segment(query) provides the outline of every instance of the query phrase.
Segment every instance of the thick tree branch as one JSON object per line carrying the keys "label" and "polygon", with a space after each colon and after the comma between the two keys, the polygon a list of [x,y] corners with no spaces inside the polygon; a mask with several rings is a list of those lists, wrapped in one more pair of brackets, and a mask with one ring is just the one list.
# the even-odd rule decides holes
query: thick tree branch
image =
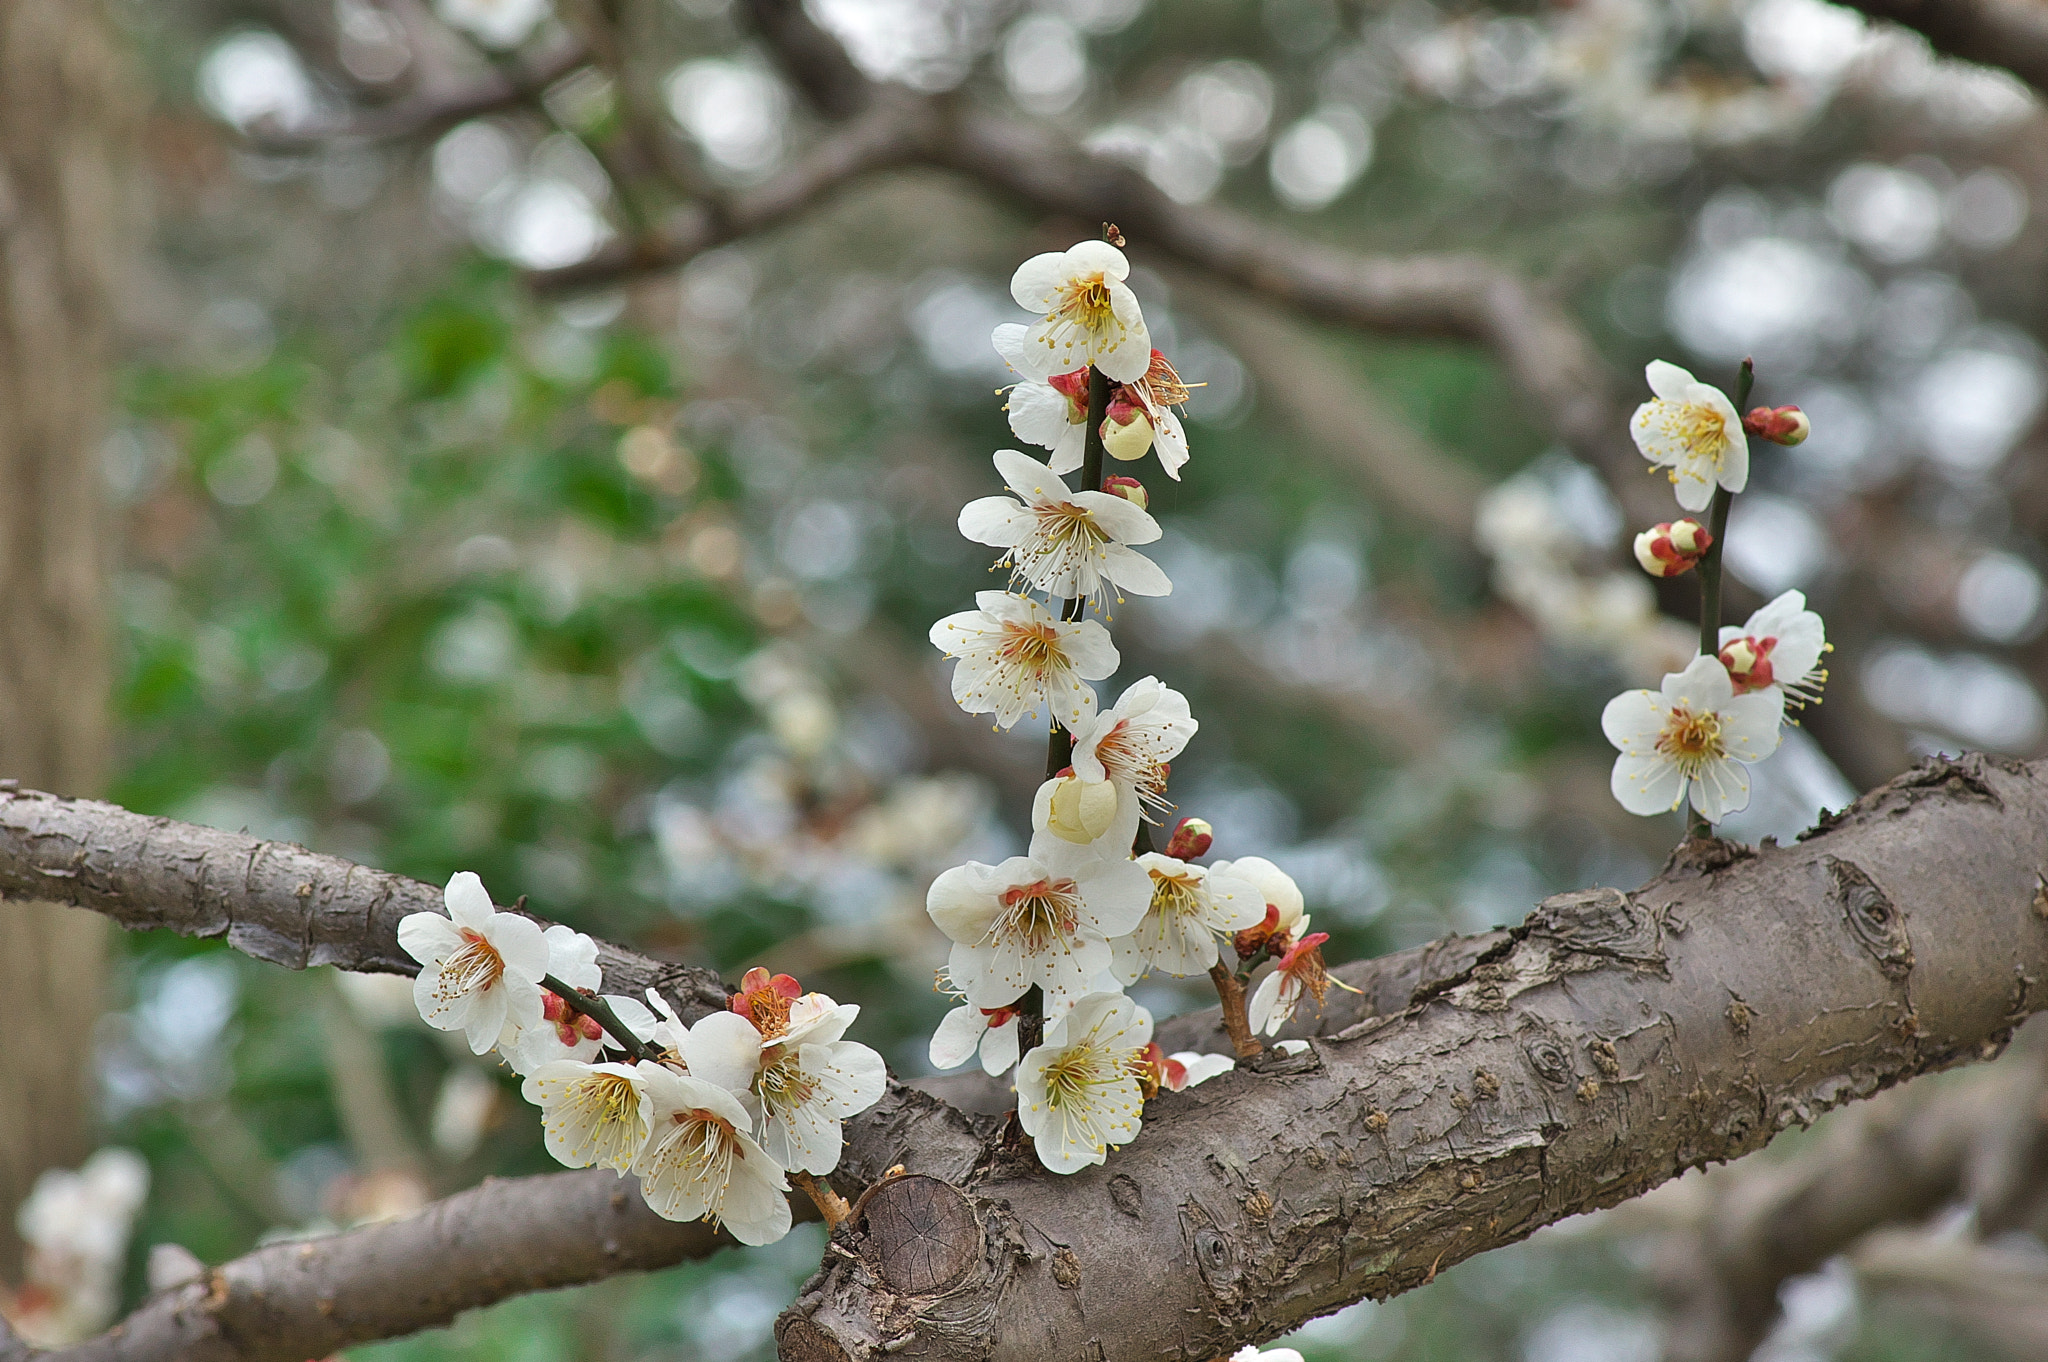
{"label": "thick tree branch", "polygon": [[[63,903],[101,913],[131,929],[163,928],[188,936],[222,939],[247,955],[295,970],[324,964],[359,972],[416,974],[419,966],[397,946],[397,923],[410,912],[445,912],[440,888],[288,844],[133,813],[110,804],[64,799],[34,791],[0,788],[0,898]],[[669,964],[601,943],[599,960],[608,992],[635,995],[657,986],[687,1019],[723,1006],[729,992],[715,973],[695,967]]]}
{"label": "thick tree branch", "polygon": [[1935,50],[1946,55],[2008,70],[2038,90],[2048,91],[2048,9],[2034,0],[1841,0],[1844,4],[1873,18],[1890,21],[1922,33]]}
{"label": "thick tree branch", "polygon": [[[680,1225],[654,1215],[633,1185],[602,1169],[488,1182],[435,1203],[412,1216],[318,1239],[273,1244],[210,1271],[201,1279],[155,1295],[113,1331],[76,1346],[21,1355],[54,1362],[289,1362],[328,1356],[349,1345],[449,1324],[461,1312],[517,1294],[578,1284],[626,1271],[653,1269],[708,1255],[731,1239],[699,1221]],[[1,1340],[0,1362],[12,1362]],[[803,1219],[809,1206],[792,1202]]]}
{"label": "thick tree branch", "polygon": [[[1298,1058],[1252,1066],[1154,1104],[1141,1139],[1100,1168],[1062,1179],[1042,1172],[1024,1151],[1000,1147],[961,1191],[889,1182],[876,1191],[848,1244],[855,1258],[834,1258],[779,1326],[785,1359],[870,1359],[885,1350],[910,1358],[1210,1358],[1357,1299],[1409,1290],[1446,1266],[1566,1216],[1625,1200],[1691,1167],[1739,1156],[1832,1107],[1921,1073],[1996,1052],[2012,1025],[2043,1003],[2034,984],[2048,967],[2048,925],[2034,909],[2038,866],[2048,853],[2048,770],[1975,760],[1927,766],[1868,796],[1831,828],[1792,848],[1694,844],[1641,890],[1559,895],[1472,965],[1424,987],[1396,1012],[1355,1021]],[[889,1157],[855,1127],[848,1163],[865,1172]],[[905,1243],[901,1223],[940,1227]]]}
{"label": "thick tree branch", "polygon": [[[2012,1024],[2040,1005],[2034,981],[2048,975],[2048,925],[2036,911],[2037,869],[2048,853],[2048,770],[1974,759],[1928,766],[1869,796],[1832,828],[1793,848],[1694,845],[1643,889],[1559,896],[1517,930],[1440,944],[1359,968],[1366,996],[1334,1000],[1317,1046],[1301,1058],[1277,1057],[1153,1105],[1143,1136],[1100,1169],[1058,1179],[994,1126],[902,1086],[853,1123],[837,1184],[871,1191],[862,1216],[780,1330],[785,1357],[868,1358],[886,1346],[909,1357],[1210,1357],[1361,1297],[1409,1289],[1443,1265],[1525,1236],[1544,1223],[1635,1195],[1689,1166],[1741,1155],[1824,1110],[1922,1072],[1996,1051]],[[0,890],[68,901],[141,925],[220,937],[267,960],[402,970],[390,933],[403,910],[439,903],[432,888],[248,837],[140,817],[108,806],[19,792],[0,798]],[[563,1280],[520,1275],[469,1239],[438,1257],[446,1311]],[[324,1298],[341,1317],[340,1278],[324,1268],[298,1294],[264,1286],[267,1338],[317,1339]],[[536,1262],[607,1237],[590,1229],[609,1201],[515,1237]],[[101,1339],[124,1358],[169,1357],[185,1344],[195,1302],[177,1296],[150,1306],[155,1351]],[[349,1328],[389,1332],[419,1326],[403,1304],[389,1313],[349,1306]],[[515,1217],[527,1183],[477,1188],[472,1205]],[[1215,1024],[1213,1012],[1166,1028],[1175,1043]],[[285,1358],[266,1344],[203,1356]],[[609,953],[607,970],[631,968],[636,957]],[[883,1181],[898,1163],[918,1177]]]}

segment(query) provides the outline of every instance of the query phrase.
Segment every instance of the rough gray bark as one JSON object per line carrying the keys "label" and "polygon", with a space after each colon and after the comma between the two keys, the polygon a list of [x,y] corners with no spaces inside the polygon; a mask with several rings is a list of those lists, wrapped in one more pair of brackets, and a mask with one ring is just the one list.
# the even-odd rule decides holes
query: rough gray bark
{"label": "rough gray bark", "polygon": [[[1617,1203],[1692,1167],[1745,1154],[1832,1107],[1932,1069],[1996,1053],[2013,1024],[2041,1005],[2048,927],[2035,903],[2048,850],[2048,788],[2033,768],[1974,759],[1925,767],[1868,796],[1830,829],[1787,849],[1693,844],[1665,874],[1631,894],[1598,890],[1551,899],[1479,962],[1427,987],[1406,1007],[1338,1029],[1299,1059],[1277,1059],[1155,1103],[1141,1140],[1099,1168],[1063,1180],[1034,1167],[1027,1151],[999,1146],[960,1190],[883,1184],[859,1226],[778,1326],[785,1358],[1184,1359],[1212,1358],[1365,1296],[1382,1297],[1422,1284],[1442,1268],[1569,1215]],[[859,1128],[848,1155],[857,1182],[893,1157]]]}
{"label": "rough gray bark", "polygon": [[[108,762],[110,673],[104,570],[107,551],[98,451],[105,429],[114,300],[121,285],[126,238],[119,161],[135,105],[98,0],[0,0],[0,583],[0,771],[79,795],[98,791]],[[99,1006],[106,924],[91,917],[46,906],[0,920],[0,987],[14,1019],[9,1061],[0,1067],[0,1278],[16,1278],[19,1252],[13,1214],[42,1170],[77,1164],[90,1150],[90,1041]]]}
{"label": "rough gray bark", "polygon": [[255,1357],[298,1360],[327,1357],[347,1345],[445,1325],[465,1310],[523,1293],[572,1285],[624,1271],[656,1268],[708,1254],[731,1240],[703,1223],[676,1224],[655,1216],[633,1186],[602,1169],[485,1183],[436,1203],[412,1216],[321,1239],[273,1244],[152,1297],[117,1329],[80,1345],[26,1356],[81,1362],[240,1362]]}
{"label": "rough gray bark", "polygon": [[[404,916],[419,911],[445,912],[441,888],[284,843],[133,813],[114,805],[0,788],[0,898],[51,900],[99,913],[130,929],[164,928],[187,936],[225,939],[231,948],[292,970],[327,964],[356,972],[416,974],[419,966],[397,946],[397,925]],[[712,971],[657,961],[601,942],[599,959],[608,992],[635,994],[657,986],[688,1019],[723,1005],[728,992]]]}
{"label": "rough gray bark", "polygon": [[[1519,929],[1445,941],[1356,968],[1364,997],[1336,996],[1308,1055],[1272,1058],[1151,1106],[1144,1134],[1103,1167],[1066,1179],[1044,1173],[1007,1125],[894,1083],[880,1106],[853,1121],[837,1184],[867,1196],[778,1332],[785,1359],[876,1357],[1205,1360],[1357,1299],[1412,1289],[1445,1265],[1526,1236],[1545,1223],[1632,1197],[1686,1169],[1758,1149],[1778,1131],[1914,1075],[1996,1053],[2015,1024],[2043,1004],[2036,981],[2048,976],[2048,768],[1976,759],[1928,764],[1873,794],[1799,846],[1753,851],[1723,843],[1689,843],[1666,872],[1633,893],[1596,889],[1550,899]],[[214,936],[277,963],[405,969],[390,936],[402,912],[439,903],[433,888],[255,839],[21,791],[0,798],[0,892],[55,895],[125,922]],[[437,1251],[434,1302],[377,1287],[383,1226],[290,1250],[325,1264],[295,1287],[263,1286],[266,1307],[207,1326],[188,1295],[158,1299],[117,1334],[84,1346],[94,1357],[302,1359],[330,1299],[355,1340],[420,1327],[467,1305],[657,1260],[672,1244],[598,1261],[616,1218],[601,1172],[546,1180],[566,1198],[550,1216],[521,1220],[529,1182],[492,1183],[465,1195],[468,1214],[517,1225],[518,1273],[495,1237],[461,1233]],[[694,1009],[713,1006],[723,990],[709,977],[610,951],[606,969],[660,977]],[[1172,1044],[1200,1043],[1214,1011],[1164,1028]],[[263,1284],[273,1268],[244,1260],[211,1280]],[[404,1224],[431,1227],[446,1204]]]}

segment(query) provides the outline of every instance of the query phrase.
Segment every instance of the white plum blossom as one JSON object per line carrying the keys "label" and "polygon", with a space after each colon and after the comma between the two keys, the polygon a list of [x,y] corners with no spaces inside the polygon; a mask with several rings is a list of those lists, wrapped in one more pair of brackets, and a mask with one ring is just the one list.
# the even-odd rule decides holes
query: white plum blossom
{"label": "white plum blossom", "polygon": [[1807,608],[1803,593],[1790,589],[1756,611],[1741,627],[1724,626],[1719,633],[1719,658],[1728,671],[1737,696],[1772,688],[1783,692],[1787,709],[1817,703],[1828,672],[1818,665],[1828,649],[1822,617]]}
{"label": "white plum blossom", "polygon": [[842,1148],[844,1119],[870,1107],[882,1096],[887,1080],[885,1063],[872,1048],[841,1038],[860,1012],[857,1005],[836,1003],[825,995],[813,993],[794,1001],[789,1011],[786,1028],[763,1033],[746,1017],[730,1011],[709,1015],[690,1029],[684,1053],[690,1073],[736,1093],[752,1117],[754,1133],[771,1157],[785,1167],[825,1175],[837,1166]]}
{"label": "white plum blossom", "polygon": [[1140,1080],[1152,1031],[1152,1019],[1146,1010],[1119,993],[1091,993],[1077,1000],[1064,1016],[1047,1024],[1044,1043],[1024,1055],[1016,1074],[1019,1125],[1032,1138],[1042,1164],[1055,1173],[1069,1174],[1105,1161],[1107,1148],[1128,1144],[1140,1131],[1143,1096]]}
{"label": "white plum blossom", "polygon": [[1112,380],[1129,383],[1145,375],[1151,357],[1151,340],[1136,297],[1124,282],[1129,272],[1128,260],[1118,248],[1102,241],[1083,241],[1066,251],[1040,254],[1024,262],[1013,275],[1010,292],[1018,305],[1040,317],[1027,327],[1017,369],[1028,376],[1045,377],[1096,365]]}
{"label": "white plum blossom", "polygon": [[1133,428],[1141,418],[1146,428],[1141,439],[1127,439],[1126,449],[1136,449],[1136,453],[1120,452],[1105,433],[1105,448],[1124,459],[1141,457],[1145,447],[1156,453],[1161,469],[1177,482],[1189,455],[1186,435],[1174,407],[1187,403],[1192,393],[1163,354],[1156,349],[1151,352],[1150,365],[1145,376],[1120,391],[1135,398],[1136,411],[1117,411],[1117,400],[1112,400],[1109,421],[1124,420]]}
{"label": "white plum blossom", "polygon": [[1005,408],[1011,430],[1018,439],[1050,451],[1049,467],[1056,473],[1070,473],[1080,468],[1084,462],[1090,375],[1085,367],[1069,372],[1036,377],[1025,360],[1027,327],[1019,322],[998,326],[992,338],[995,349],[1021,380],[1007,390]]}
{"label": "white plum blossom", "polygon": [[650,1136],[633,1165],[650,1208],[666,1219],[681,1221],[703,1218],[722,1223],[741,1243],[758,1246],[780,1240],[791,1225],[785,1172],[748,1133],[753,1121],[734,1093],[712,1083],[643,1060],[637,1067],[647,1084]]}
{"label": "white plum blossom", "polygon": [[1097,698],[1086,682],[1112,676],[1120,660],[1106,629],[1095,621],[1061,621],[1034,599],[990,590],[976,594],[977,609],[946,616],[931,627],[930,641],[948,656],[958,659],[952,680],[952,695],[967,713],[992,713],[998,726],[1006,729],[1027,715],[1045,714],[1072,729],[1096,710]]}
{"label": "white plum blossom", "polygon": [[527,1101],[541,1108],[544,1140],[549,1153],[568,1168],[595,1166],[609,1167],[622,1176],[635,1164],[651,1133],[651,1101],[643,1068],[623,1063],[590,1064],[560,1059],[537,1067],[524,1081],[521,1091]]}
{"label": "white plum blossom", "polygon": [[1135,859],[1151,881],[1148,910],[1130,934],[1112,940],[1113,973],[1124,985],[1134,983],[1152,968],[1177,977],[1205,973],[1218,962],[1217,933],[1231,933],[1260,924],[1267,912],[1264,896],[1250,880],[1159,853],[1146,853]]}
{"label": "white plum blossom", "polygon": [[1112,856],[1127,851],[1136,835],[1138,821],[1136,800],[1130,801],[1127,809],[1120,801],[1117,789],[1107,780],[1084,781],[1069,769],[1041,783],[1033,798],[1032,825],[1035,832],[1047,832],[1076,844],[1094,845],[1102,854]]}
{"label": "white plum blossom", "polygon": [[1045,991],[1045,1015],[1052,1018],[1084,993],[1113,962],[1109,939],[1128,933],[1144,917],[1150,898],[1150,878],[1135,862],[1102,858],[1089,849],[1043,833],[1032,840],[1027,856],[1012,857],[994,866],[973,862],[945,871],[934,880],[927,897],[928,914],[953,942],[947,970],[953,984],[978,1008],[1002,1008],[1016,1001],[1034,984]]}
{"label": "white plum blossom", "polygon": [[1303,894],[1294,879],[1267,858],[1252,856],[1230,861],[1215,861],[1210,868],[1212,874],[1226,874],[1250,882],[1270,911],[1269,932],[1290,935],[1305,929],[1308,921]]}
{"label": "white plum blossom", "polygon": [[[1045,818],[1035,823],[1072,842],[1098,842],[1105,854],[1123,855],[1139,831],[1139,819],[1160,820],[1152,816],[1170,807],[1165,800],[1166,765],[1178,758],[1200,725],[1188,708],[1188,697],[1151,675],[1127,685],[1114,704],[1073,730],[1073,777],[1078,789],[1040,792]],[[1100,813],[1105,800],[1089,787],[1107,783],[1114,792],[1114,814],[1105,824]]]}
{"label": "white plum blossom", "polygon": [[[543,1064],[566,1059],[590,1061],[602,1045],[602,1029],[595,1020],[566,1006],[553,992],[543,987],[540,1016],[517,1018],[514,1030],[500,1039],[498,1050],[517,1074],[530,1074]],[[593,939],[562,924],[553,924],[542,934],[549,950],[546,974],[578,991],[594,994],[602,985],[602,975],[597,963],[598,947]],[[638,1003],[628,999],[607,999],[616,1006],[622,1003],[650,1026],[653,1020]]]}
{"label": "white plum blossom", "polygon": [[996,467],[1019,500],[999,495],[970,501],[959,514],[958,528],[969,540],[1009,550],[1002,562],[1010,564],[1014,579],[1056,597],[1100,597],[1107,585],[1141,596],[1169,595],[1172,584],[1156,564],[1129,546],[1155,541],[1162,535],[1158,523],[1144,510],[1122,496],[1091,489],[1074,492],[1047,465],[1015,450],[999,450],[992,456]]}
{"label": "white plum blossom", "polygon": [[929,1057],[935,1069],[956,1069],[979,1051],[982,1067],[991,1077],[998,1077],[1015,1066],[1019,1055],[1019,1011],[1010,1007],[983,1008],[966,1001],[942,970],[937,983],[941,991],[962,999],[961,1005],[948,1012],[934,1031],[929,1047]]}
{"label": "white plum blossom", "polygon": [[397,933],[400,946],[423,966],[414,983],[414,999],[422,1017],[436,1029],[465,1032],[472,1052],[483,1055],[522,1026],[541,1019],[541,977],[548,969],[549,946],[539,925],[518,914],[497,912],[479,878],[469,871],[453,875],[444,893],[449,916],[423,911],[402,918]]}
{"label": "white plum blossom", "polygon": [[1018,1011],[1007,1007],[986,1009],[965,1002],[942,1018],[931,1039],[928,1056],[935,1068],[956,1069],[979,1051],[981,1066],[992,1077],[1001,1076],[1016,1064],[1019,1054]]}
{"label": "white plum blossom", "polygon": [[1154,1040],[1145,1047],[1138,1065],[1141,1088],[1148,1098],[1162,1089],[1177,1092],[1198,1085],[1234,1068],[1236,1062],[1229,1056],[1180,1051],[1168,1056]]}
{"label": "white plum blossom", "polygon": [[1682,672],[1665,675],[1660,691],[1633,690],[1614,697],[1603,710],[1602,730],[1619,752],[1611,776],[1611,791],[1625,809],[1640,816],[1668,812],[1689,797],[1694,808],[1711,823],[1747,806],[1751,792],[1747,766],[1767,758],[1779,743],[1785,696],[1776,686],[1736,696],[1727,669],[1717,657],[1699,656]]}
{"label": "white plum blossom", "polygon": [[1659,359],[1647,365],[1646,378],[1655,397],[1638,408],[1631,421],[1631,434],[1639,450],[1654,465],[1668,468],[1680,506],[1693,512],[1707,509],[1717,484],[1734,494],[1746,487],[1749,461],[1747,439],[1740,416],[1730,399],[1719,389],[1696,380],[1690,372]]}
{"label": "white plum blossom", "polygon": [[[1230,1055],[1190,1052],[1174,1052],[1168,1056],[1169,1068],[1169,1086],[1174,1092],[1195,1086],[1234,1069],[1235,1061]],[[1172,1082],[1171,1068],[1178,1065],[1181,1076],[1178,1082]]]}
{"label": "white plum blossom", "polygon": [[1296,924],[1296,935],[1280,957],[1275,968],[1264,977],[1247,1004],[1247,1019],[1252,1031],[1273,1035],[1292,1018],[1303,996],[1313,997],[1320,1008],[1330,980],[1319,949],[1328,939],[1328,933],[1308,933],[1309,918],[1305,913]]}

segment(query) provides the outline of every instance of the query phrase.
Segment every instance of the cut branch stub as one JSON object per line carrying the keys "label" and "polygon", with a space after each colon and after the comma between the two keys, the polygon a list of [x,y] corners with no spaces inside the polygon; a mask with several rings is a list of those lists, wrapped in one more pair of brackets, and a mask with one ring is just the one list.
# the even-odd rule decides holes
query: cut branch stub
{"label": "cut branch stub", "polygon": [[909,1174],[879,1183],[864,1200],[860,1221],[868,1237],[868,1254],[884,1281],[901,1293],[916,1295],[939,1294],[956,1284],[982,1258],[984,1243],[980,1225],[963,1193],[936,1178]]}

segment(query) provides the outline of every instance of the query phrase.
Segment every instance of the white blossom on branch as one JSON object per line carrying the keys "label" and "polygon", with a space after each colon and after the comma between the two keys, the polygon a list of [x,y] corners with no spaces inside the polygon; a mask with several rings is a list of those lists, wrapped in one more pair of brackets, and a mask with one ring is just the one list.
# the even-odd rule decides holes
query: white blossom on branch
{"label": "white blossom on branch", "polygon": [[540,1020],[541,978],[549,964],[549,946],[539,925],[518,914],[497,912],[478,875],[461,871],[450,879],[444,895],[448,916],[426,912],[409,915],[398,925],[398,943],[423,967],[414,982],[414,1000],[424,1020],[439,1030],[463,1031],[474,1054],[486,1053],[522,1026]]}
{"label": "white blossom on branch", "polygon": [[681,1221],[703,1218],[720,1223],[744,1244],[761,1245],[781,1239],[792,1225],[783,1170],[750,1135],[751,1119],[735,1094],[712,1083],[643,1060],[637,1067],[646,1081],[650,1105],[650,1137],[633,1166],[649,1207],[666,1219]]}
{"label": "white blossom on branch", "polygon": [[1019,1124],[1032,1139],[1041,1162],[1051,1171],[1065,1174],[1105,1162],[1107,1149],[1128,1144],[1140,1132],[1143,1098],[1139,1077],[1154,1027],[1149,1012],[1121,994],[1091,993],[1076,1001],[1068,1013],[1047,1025],[1045,1043],[1029,1051],[1020,1062],[1016,1078]]}
{"label": "white blossom on branch", "polygon": [[1144,917],[1150,898],[1150,880],[1144,870],[1131,861],[1106,859],[1081,846],[1042,834],[1033,839],[1028,853],[993,866],[974,862],[945,871],[934,880],[926,897],[929,916],[953,942],[947,969],[953,982],[976,1007],[1001,1008],[1013,1003],[1035,984],[1045,992],[1045,1016],[1056,1015],[1085,993],[1113,962],[1109,939],[1128,933]]}
{"label": "white blossom on branch", "polygon": [[1658,359],[1647,366],[1646,377],[1654,397],[1637,408],[1629,428],[1639,450],[1656,466],[1667,467],[1680,506],[1695,513],[1708,508],[1717,485],[1733,493],[1742,491],[1747,483],[1749,460],[1747,440],[1739,414],[1726,394],[1675,365]]}
{"label": "white blossom on branch", "polygon": [[1012,568],[1013,579],[1057,598],[1098,597],[1108,586],[1146,597],[1170,594],[1171,582],[1157,565],[1130,546],[1159,540],[1161,528],[1147,512],[1122,496],[1091,489],[1072,491],[1050,467],[1016,450],[999,450],[992,459],[1017,499],[998,495],[970,501],[959,514],[959,529],[969,540],[1008,550],[1002,561]]}
{"label": "white blossom on branch", "polygon": [[952,680],[952,695],[967,713],[992,713],[998,726],[1006,729],[1027,715],[1046,715],[1072,729],[1096,711],[1097,695],[1083,682],[1112,676],[1120,660],[1106,629],[1097,621],[1061,621],[1035,600],[1003,592],[977,592],[977,609],[946,616],[933,625],[929,638],[945,655],[958,659]]}
{"label": "white blossom on branch", "polygon": [[1828,649],[1822,617],[1807,608],[1802,592],[1790,589],[1757,610],[1741,627],[1725,626],[1719,632],[1719,658],[1728,671],[1736,694],[1742,695],[1770,688],[1782,692],[1787,710],[1818,703],[1828,674],[1819,664]]}
{"label": "white blossom on branch", "polygon": [[1030,376],[1045,377],[1094,365],[1115,381],[1130,382],[1144,375],[1149,364],[1152,344],[1137,299],[1124,281],[1130,270],[1123,252],[1103,241],[1083,241],[1066,251],[1040,254],[1024,262],[1013,275],[1010,292],[1019,306],[1040,315],[1027,329],[1019,370]]}
{"label": "white blossom on branch", "polygon": [[1611,791],[1626,810],[1643,816],[1671,811],[1689,798],[1693,808],[1711,823],[1748,806],[1751,785],[1746,767],[1767,757],[1778,746],[1785,698],[1776,687],[1736,696],[1728,671],[1717,657],[1699,656],[1683,671],[1665,676],[1660,691],[1632,690],[1611,699],[1602,714],[1604,735],[1620,750],[1611,774]]}

